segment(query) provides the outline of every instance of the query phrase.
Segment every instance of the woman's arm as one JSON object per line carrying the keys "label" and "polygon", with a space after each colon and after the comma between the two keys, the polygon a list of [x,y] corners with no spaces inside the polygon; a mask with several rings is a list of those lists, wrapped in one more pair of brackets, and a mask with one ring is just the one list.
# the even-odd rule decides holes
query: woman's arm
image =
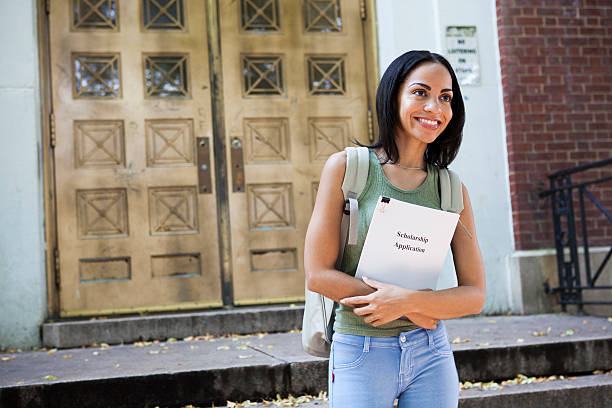
{"label": "woman's arm", "polygon": [[467,190],[464,185],[463,189],[464,209],[460,216],[460,220],[454,234],[451,245],[458,282],[458,287],[437,291],[414,291],[370,280],[365,280],[377,291],[365,296],[358,296],[342,299],[341,303],[352,306],[362,305],[353,310],[356,314],[365,316],[365,321],[375,327],[396,319],[400,316],[413,313],[429,316],[436,319],[449,319],[467,315],[480,313],[484,304],[486,287],[483,262],[476,236],[472,208]]}
{"label": "woman's arm", "polygon": [[321,175],[313,212],[307,231],[305,240],[304,261],[307,286],[309,290],[316,292],[336,301],[346,297],[371,294],[375,290],[360,280],[335,269],[335,263],[338,256],[340,243],[340,229],[344,204],[344,196],[341,188],[344,177],[346,162],[346,152],[342,151],[331,155],[324,167]]}

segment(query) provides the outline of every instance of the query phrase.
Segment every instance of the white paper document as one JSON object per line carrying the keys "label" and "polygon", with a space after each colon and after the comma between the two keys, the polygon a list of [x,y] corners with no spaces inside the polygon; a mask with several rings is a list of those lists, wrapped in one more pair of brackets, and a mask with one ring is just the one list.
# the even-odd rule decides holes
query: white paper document
{"label": "white paper document", "polygon": [[394,284],[409,289],[431,289],[435,290],[440,272],[442,268],[459,218],[459,214],[424,207],[385,197],[379,197],[365,241],[356,273],[357,279],[365,276],[386,283]]}

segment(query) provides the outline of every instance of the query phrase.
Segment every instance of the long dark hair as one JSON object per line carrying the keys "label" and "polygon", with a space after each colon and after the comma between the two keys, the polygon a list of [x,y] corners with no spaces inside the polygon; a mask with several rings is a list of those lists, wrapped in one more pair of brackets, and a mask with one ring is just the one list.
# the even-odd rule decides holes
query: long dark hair
{"label": "long dark hair", "polygon": [[452,119],[436,140],[428,145],[424,154],[424,160],[428,163],[435,165],[441,168],[445,168],[453,161],[457,154],[461,143],[465,116],[465,110],[463,100],[458,81],[453,69],[447,60],[441,55],[427,51],[409,51],[395,59],[389,66],[382,77],[377,90],[376,101],[377,116],[379,128],[379,138],[376,143],[367,147],[373,148],[382,147],[386,154],[389,161],[397,162],[399,155],[394,135],[396,130],[401,127],[398,109],[398,93],[401,85],[410,72],[422,63],[427,62],[439,63],[446,67],[452,79],[452,85],[453,97],[451,101],[451,107],[453,114]]}

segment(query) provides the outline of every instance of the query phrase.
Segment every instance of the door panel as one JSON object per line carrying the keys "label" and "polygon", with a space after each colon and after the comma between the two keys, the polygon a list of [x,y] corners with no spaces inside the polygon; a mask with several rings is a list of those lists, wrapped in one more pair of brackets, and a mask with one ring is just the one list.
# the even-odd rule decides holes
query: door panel
{"label": "door panel", "polygon": [[[223,62],[225,125],[227,130],[228,162],[232,159],[232,149],[242,149],[245,189],[230,187],[231,240],[233,260],[233,291],[235,304],[245,304],[288,301],[304,298],[303,251],[304,239],[322,166],[329,155],[351,144],[352,139],[368,142],[366,74],[359,1],[324,1],[306,0],[302,2],[241,0],[236,2],[220,2],[220,24]],[[231,169],[234,175],[243,169],[232,164]]]}
{"label": "door panel", "polygon": [[[305,232],[311,214],[321,169],[328,156],[357,140],[368,142],[366,68],[359,2],[350,0],[243,0],[218,2],[222,53],[223,105],[226,134],[213,136],[212,126],[206,2],[199,0],[55,0],[50,3],[50,41],[52,93],[56,140],[54,151],[60,279],[60,316],[73,316],[222,306],[218,218],[215,169],[228,168],[230,200],[219,204],[230,212],[231,244],[231,275],[234,305],[292,301],[304,298],[303,248]],[[227,156],[215,164],[213,158],[214,137],[225,138]]]}
{"label": "door panel", "polygon": [[197,0],[153,1],[108,1],[60,0],[51,2],[50,22],[52,86],[57,139],[55,150],[59,263],[61,269],[60,290],[60,312],[61,316],[188,308],[221,305],[221,295],[216,200],[214,190],[201,194],[198,187],[198,148],[196,138],[205,138],[213,144],[206,37],[205,3]]}

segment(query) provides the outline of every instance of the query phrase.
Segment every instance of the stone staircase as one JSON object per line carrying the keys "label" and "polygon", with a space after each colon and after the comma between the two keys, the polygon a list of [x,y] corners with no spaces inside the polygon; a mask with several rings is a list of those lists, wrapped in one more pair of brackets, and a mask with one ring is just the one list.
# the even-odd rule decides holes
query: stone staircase
{"label": "stone staircase", "polygon": [[[278,395],[316,395],[327,389],[327,360],[310,356],[301,351],[300,332],[289,332],[301,325],[302,306],[287,305],[115,319],[48,323],[43,328],[45,350],[0,354],[0,408],[39,407],[178,407],[190,404],[201,407],[219,406],[227,401],[260,400]],[[565,407],[612,407],[612,375],[600,373],[612,370],[612,322],[607,318],[550,314],[527,316],[487,316],[446,321],[446,327],[451,340],[461,381],[485,381],[511,379],[520,374],[535,376],[565,375],[566,379],[485,390],[474,388],[461,391],[460,407]],[[328,407],[325,401],[313,401],[300,407]]]}

